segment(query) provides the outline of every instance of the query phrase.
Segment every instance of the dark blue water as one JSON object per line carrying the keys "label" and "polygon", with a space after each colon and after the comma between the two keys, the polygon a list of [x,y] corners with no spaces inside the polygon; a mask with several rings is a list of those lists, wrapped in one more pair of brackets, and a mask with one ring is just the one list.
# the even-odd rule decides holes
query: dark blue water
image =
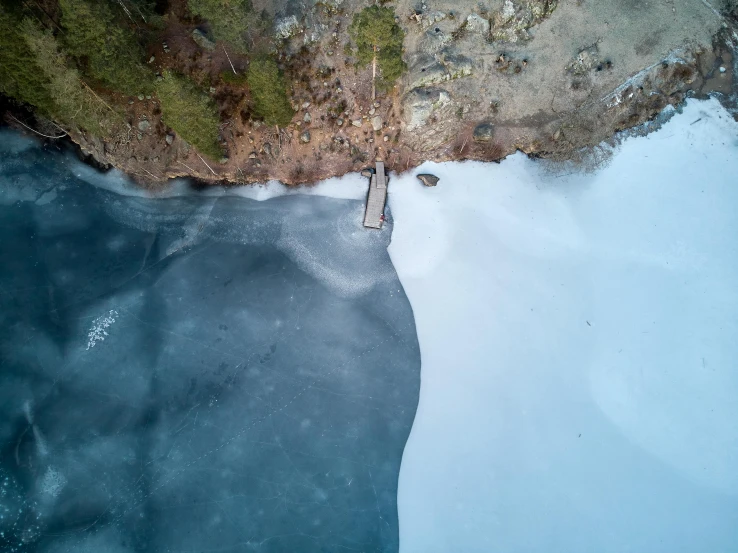
{"label": "dark blue water", "polygon": [[386,251],[392,228],[375,233],[361,229],[362,202],[295,195],[259,202],[239,197],[193,194],[159,199],[123,195],[104,189],[118,178],[98,175],[72,158],[6,132],[0,137],[0,550],[11,552],[273,552],[398,551],[397,482],[402,452],[413,421],[418,398],[420,358],[411,309]]}

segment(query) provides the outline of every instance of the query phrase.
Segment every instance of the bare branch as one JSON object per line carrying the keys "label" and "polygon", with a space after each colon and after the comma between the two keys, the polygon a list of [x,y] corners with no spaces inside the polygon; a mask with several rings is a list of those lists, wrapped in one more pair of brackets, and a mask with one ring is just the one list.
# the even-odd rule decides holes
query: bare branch
{"label": "bare branch", "polygon": [[197,153],[196,154],[197,156],[206,166],[213,174],[213,175],[217,176],[216,172],[212,169],[202,157]]}
{"label": "bare branch", "polygon": [[51,139],[57,139],[65,137],[68,133],[64,132],[64,134],[57,136],[53,136],[47,135],[35,130],[17,119],[11,114],[7,114],[7,116],[14,120],[17,123],[21,125],[27,129],[40,136]]}
{"label": "bare branch", "polygon": [[223,44],[223,49],[230,64],[232,68],[234,75],[237,75],[237,73],[233,64],[224,45]]}

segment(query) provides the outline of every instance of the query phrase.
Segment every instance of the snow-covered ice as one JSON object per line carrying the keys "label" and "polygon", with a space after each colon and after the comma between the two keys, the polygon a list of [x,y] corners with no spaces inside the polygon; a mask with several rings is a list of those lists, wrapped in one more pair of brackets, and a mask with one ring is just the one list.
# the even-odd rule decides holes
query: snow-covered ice
{"label": "snow-covered ice", "polygon": [[416,171],[436,173],[441,179],[437,188],[424,188],[413,175],[392,179],[389,201],[395,224],[389,252],[414,310],[422,357],[420,404],[403,459],[398,497],[401,553],[449,552],[725,552],[738,550],[738,206],[738,126],[716,101],[692,101],[653,135],[625,140],[609,166],[593,175],[551,176],[520,154],[495,165],[474,163],[426,164]]}

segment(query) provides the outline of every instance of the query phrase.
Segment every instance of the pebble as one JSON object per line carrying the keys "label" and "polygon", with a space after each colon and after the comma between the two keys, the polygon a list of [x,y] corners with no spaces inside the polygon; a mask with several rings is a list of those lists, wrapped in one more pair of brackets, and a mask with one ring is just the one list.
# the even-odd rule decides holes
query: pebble
{"label": "pebble", "polygon": [[300,141],[303,143],[309,143],[311,139],[311,137],[310,132],[306,130],[300,136]]}
{"label": "pebble", "polygon": [[345,121],[341,118],[338,118],[337,121],[337,125],[339,126],[343,126],[344,122]]}
{"label": "pebble", "polygon": [[147,131],[150,127],[151,126],[150,122],[146,120],[143,120],[138,123],[138,129],[142,132],[143,132]]}
{"label": "pebble", "polygon": [[305,109],[309,108],[311,104],[309,103],[311,102],[305,102],[302,104],[302,108]]}
{"label": "pebble", "polygon": [[377,131],[381,130],[382,126],[382,120],[381,116],[376,115],[378,116],[373,117],[372,120],[372,126],[375,131]]}
{"label": "pebble", "polygon": [[145,97],[143,96],[145,95],[138,95],[138,99],[139,101],[143,101]]}
{"label": "pebble", "polygon": [[306,112],[304,116],[303,121],[306,123],[310,123],[311,121],[311,116],[309,112]]}
{"label": "pebble", "polygon": [[374,115],[376,111],[374,107],[372,107],[369,111],[369,115]]}
{"label": "pebble", "polygon": [[151,56],[148,62],[149,64],[154,62],[155,60],[155,56]]}
{"label": "pebble", "polygon": [[362,125],[362,119],[356,119],[351,122],[352,125],[356,127],[361,127]]}
{"label": "pebble", "polygon": [[720,66],[719,69],[720,73],[724,73],[726,72],[726,68],[724,66]]}

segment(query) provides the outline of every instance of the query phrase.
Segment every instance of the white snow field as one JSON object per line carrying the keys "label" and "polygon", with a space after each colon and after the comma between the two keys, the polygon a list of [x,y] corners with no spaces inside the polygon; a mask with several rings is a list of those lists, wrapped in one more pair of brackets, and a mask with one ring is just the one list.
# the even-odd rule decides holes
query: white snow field
{"label": "white snow field", "polygon": [[498,165],[473,163],[425,164],[415,173],[432,172],[442,179],[436,188],[424,188],[412,174],[391,180],[390,203],[394,225],[390,254],[413,307],[422,357],[420,405],[402,463],[399,492],[400,553],[558,553],[726,553],[738,550],[738,126],[716,101],[692,101],[653,135],[625,140],[609,166],[594,175],[546,176],[538,164],[518,154]]}

